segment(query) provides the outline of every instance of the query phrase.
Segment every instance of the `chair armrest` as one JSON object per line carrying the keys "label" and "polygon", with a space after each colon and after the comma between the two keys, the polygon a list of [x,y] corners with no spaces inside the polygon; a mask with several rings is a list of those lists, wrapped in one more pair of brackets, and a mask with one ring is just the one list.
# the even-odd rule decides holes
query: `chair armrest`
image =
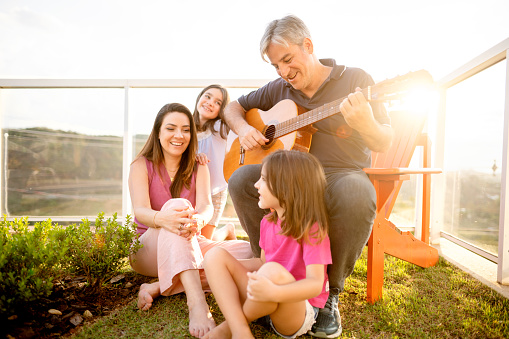
{"label": "chair armrest", "polygon": [[398,175],[419,174],[437,174],[442,173],[442,170],[438,168],[364,168],[363,171],[369,175]]}

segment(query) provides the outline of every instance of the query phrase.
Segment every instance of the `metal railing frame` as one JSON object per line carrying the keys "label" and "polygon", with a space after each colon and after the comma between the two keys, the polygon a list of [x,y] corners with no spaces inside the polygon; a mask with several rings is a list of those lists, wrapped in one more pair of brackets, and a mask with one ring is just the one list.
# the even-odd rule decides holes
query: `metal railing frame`
{"label": "metal railing frame", "polygon": [[[267,83],[270,79],[0,79],[0,100],[1,98],[1,89],[67,89],[71,88],[84,89],[109,89],[113,88],[124,89],[124,119],[123,142],[122,190],[122,216],[118,219],[122,219],[129,214],[132,214],[132,207],[129,194],[128,185],[129,166],[133,159],[133,151],[132,147],[133,143],[133,139],[129,98],[131,89],[140,88],[203,88],[213,83],[217,83],[221,84],[227,88],[257,88],[262,86]],[[74,217],[63,217],[51,218],[55,221],[61,221],[76,222],[81,220],[81,217]],[[31,216],[30,221],[38,221],[45,220],[45,218],[32,218]],[[3,149],[4,140],[0,137],[0,149]],[[3,126],[2,112],[0,112],[0,126]],[[0,182],[0,190],[3,189],[4,182]],[[2,173],[6,164],[1,164]],[[0,206],[4,202],[0,201]]]}
{"label": "metal railing frame", "polygon": [[506,91],[504,109],[503,150],[502,158],[500,202],[499,227],[498,256],[486,255],[485,251],[475,246],[466,243],[440,230],[444,222],[445,182],[445,174],[438,175],[433,179],[432,200],[431,242],[436,242],[443,237],[477,254],[497,263],[497,281],[502,284],[509,285],[509,173],[508,165],[509,157],[509,60],[508,56],[509,50],[509,37],[440,80],[438,84],[440,99],[436,124],[435,152],[434,167],[444,168],[444,163],[446,104],[446,95],[447,89],[487,69],[496,64],[505,60],[506,65],[505,84]]}

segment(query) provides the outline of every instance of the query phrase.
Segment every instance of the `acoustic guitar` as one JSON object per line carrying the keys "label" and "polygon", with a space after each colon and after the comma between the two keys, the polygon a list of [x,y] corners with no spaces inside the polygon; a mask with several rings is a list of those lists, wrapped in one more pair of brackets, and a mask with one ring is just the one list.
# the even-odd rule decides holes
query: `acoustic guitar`
{"label": "acoustic guitar", "polygon": [[[262,133],[269,141],[265,145],[246,152],[240,145],[238,136],[232,130],[228,134],[225,159],[223,168],[224,180],[228,181],[233,172],[241,166],[248,164],[260,164],[265,156],[279,149],[304,151],[308,152],[311,144],[312,134],[317,130],[311,125],[340,112],[339,106],[346,96],[309,111],[304,109],[288,99],[280,101],[268,111],[264,111],[254,108],[247,111],[245,117],[247,122]],[[425,70],[415,71],[405,75],[382,81],[361,91],[369,102],[382,102],[400,99],[411,90],[417,86],[429,86],[433,81],[431,75]]]}

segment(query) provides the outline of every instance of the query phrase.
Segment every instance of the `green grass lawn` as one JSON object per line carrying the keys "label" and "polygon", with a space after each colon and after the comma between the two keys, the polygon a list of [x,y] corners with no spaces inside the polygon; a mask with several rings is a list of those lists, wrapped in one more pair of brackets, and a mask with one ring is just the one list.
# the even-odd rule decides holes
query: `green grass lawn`
{"label": "green grass lawn", "polygon": [[[386,255],[385,268],[384,298],[373,305],[366,303],[366,252],[357,263],[354,272],[346,282],[345,291],[341,294],[339,307],[342,318],[343,332],[341,338],[509,338],[509,300],[500,295],[441,258],[435,267],[424,269]],[[151,309],[146,312],[137,311],[135,299],[125,307],[94,323],[86,325],[74,338],[192,338],[188,332],[188,316],[185,295],[181,294],[175,296],[158,298]],[[280,338],[258,324],[252,324],[252,330],[256,338]],[[224,320],[212,294],[207,298],[216,322]],[[303,336],[300,338],[313,338],[310,336]]]}

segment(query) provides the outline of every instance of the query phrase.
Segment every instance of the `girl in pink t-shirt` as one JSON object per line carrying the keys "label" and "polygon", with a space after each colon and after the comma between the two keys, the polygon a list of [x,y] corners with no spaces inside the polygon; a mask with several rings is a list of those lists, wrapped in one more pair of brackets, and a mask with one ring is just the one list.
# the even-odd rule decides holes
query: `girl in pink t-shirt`
{"label": "girl in pink t-shirt", "polygon": [[328,297],[327,265],[332,263],[328,234],[328,224],[324,199],[325,185],[325,176],[321,165],[315,157],[307,153],[281,150],[268,155],[262,163],[261,177],[255,185],[259,194],[259,208],[273,210],[261,222],[260,236],[261,258],[238,260],[220,248],[214,248],[207,253],[204,263],[207,279],[217,302],[225,318],[224,322],[206,334],[204,338],[234,337],[253,338],[249,326],[249,322],[269,314],[271,324],[276,333],[285,338],[293,338],[306,333],[313,325],[317,308],[323,307]]}

